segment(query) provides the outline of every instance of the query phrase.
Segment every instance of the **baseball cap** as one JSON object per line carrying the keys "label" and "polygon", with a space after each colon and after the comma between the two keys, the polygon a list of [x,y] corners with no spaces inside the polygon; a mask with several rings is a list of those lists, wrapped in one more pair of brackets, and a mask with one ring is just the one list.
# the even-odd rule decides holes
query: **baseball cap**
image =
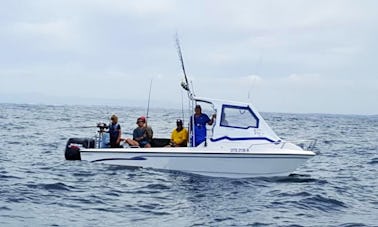
{"label": "baseball cap", "polygon": [[146,118],[143,116],[142,116],[138,118],[137,121],[138,122],[139,121],[146,122]]}

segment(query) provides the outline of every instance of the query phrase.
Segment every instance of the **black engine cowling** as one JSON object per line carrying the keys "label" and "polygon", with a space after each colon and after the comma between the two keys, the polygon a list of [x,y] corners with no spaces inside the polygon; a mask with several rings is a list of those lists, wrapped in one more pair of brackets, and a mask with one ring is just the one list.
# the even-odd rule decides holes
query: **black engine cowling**
{"label": "black engine cowling", "polygon": [[67,142],[65,150],[65,156],[66,160],[81,160],[80,151],[80,146],[86,148],[94,148],[95,146],[95,141],[94,139],[86,138],[70,138]]}

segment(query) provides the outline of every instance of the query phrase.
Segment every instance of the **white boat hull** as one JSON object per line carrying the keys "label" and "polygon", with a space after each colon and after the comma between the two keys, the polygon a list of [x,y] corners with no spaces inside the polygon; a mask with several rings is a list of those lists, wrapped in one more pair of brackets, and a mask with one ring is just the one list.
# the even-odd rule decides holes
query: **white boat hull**
{"label": "white boat hull", "polygon": [[147,149],[129,148],[127,149],[84,149],[80,151],[81,160],[86,160],[92,162],[126,166],[178,171],[208,176],[219,177],[240,178],[259,177],[282,176],[287,176],[295,170],[307,160],[315,155],[312,151],[289,150],[281,149],[269,152],[251,152],[239,153],[235,152],[209,151],[205,152],[194,149],[186,148],[153,148]]}
{"label": "white boat hull", "polygon": [[[167,147],[171,139],[153,138],[151,142],[152,148],[103,148],[102,127],[97,137],[93,138],[71,138],[67,141],[65,156],[67,160],[86,160],[92,162],[138,167],[179,171],[209,176],[239,178],[281,176],[287,176],[294,171],[307,160],[316,155],[312,150],[316,141],[307,146],[305,144],[299,145],[283,140],[274,133],[262,117],[251,104],[220,100],[192,97],[193,104],[199,102],[210,104],[216,114],[212,129],[207,131],[207,136],[201,144],[195,146],[190,142],[187,147],[175,148]],[[193,141],[193,135],[197,134],[194,126],[188,141]]]}

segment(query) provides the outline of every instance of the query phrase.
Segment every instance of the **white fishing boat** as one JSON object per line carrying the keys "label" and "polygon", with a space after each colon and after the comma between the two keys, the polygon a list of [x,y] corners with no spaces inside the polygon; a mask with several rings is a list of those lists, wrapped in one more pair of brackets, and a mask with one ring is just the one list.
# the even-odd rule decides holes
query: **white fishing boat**
{"label": "white fishing boat", "polygon": [[[90,162],[165,170],[171,170],[216,177],[244,178],[253,177],[288,176],[308,160],[316,155],[313,150],[316,140],[301,142],[300,146],[282,139],[271,129],[263,118],[251,103],[247,103],[198,97],[190,91],[180,49],[178,45],[179,54],[185,78],[182,86],[187,92],[192,107],[198,104],[206,104],[211,107],[216,116],[214,124],[209,128],[207,136],[204,142],[194,147],[191,142],[187,147],[166,147],[170,139],[153,139],[151,148],[128,147],[116,148],[104,148],[101,144],[103,130],[99,130],[99,135],[94,138],[70,138],[66,144],[65,156],[67,160],[85,160]],[[190,136],[196,132],[189,131]]]}

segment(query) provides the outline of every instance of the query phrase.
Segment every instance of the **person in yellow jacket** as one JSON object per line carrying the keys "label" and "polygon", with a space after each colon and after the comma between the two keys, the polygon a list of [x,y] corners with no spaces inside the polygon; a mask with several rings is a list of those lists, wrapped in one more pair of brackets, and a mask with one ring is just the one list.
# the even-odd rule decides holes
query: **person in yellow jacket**
{"label": "person in yellow jacket", "polygon": [[188,138],[188,131],[187,129],[183,127],[183,123],[181,119],[179,119],[176,121],[177,127],[172,131],[171,136],[170,146],[173,147],[185,147],[187,146]]}

